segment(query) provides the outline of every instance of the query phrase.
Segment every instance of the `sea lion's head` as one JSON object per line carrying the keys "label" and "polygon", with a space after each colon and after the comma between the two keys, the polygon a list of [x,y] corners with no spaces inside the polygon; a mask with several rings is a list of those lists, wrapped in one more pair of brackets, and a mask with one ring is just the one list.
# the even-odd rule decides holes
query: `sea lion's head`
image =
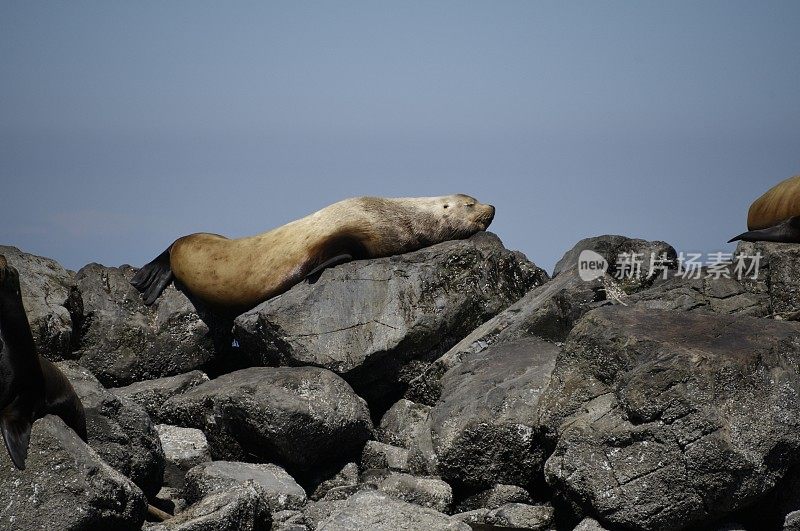
{"label": "sea lion's head", "polygon": [[463,194],[457,194],[449,196],[442,196],[439,200],[442,216],[446,219],[454,219],[463,221],[470,230],[481,231],[486,230],[493,220],[495,212],[495,207],[491,205],[481,203],[476,199],[470,196]]}
{"label": "sea lion's head", "polygon": [[481,203],[473,197],[463,194],[454,194],[454,195],[416,199],[412,201],[418,201],[422,216],[417,221],[421,227],[420,231],[430,233],[426,235],[432,241],[438,242],[453,239],[461,239],[466,238],[478,232],[486,230],[491,223],[495,213],[494,206]]}

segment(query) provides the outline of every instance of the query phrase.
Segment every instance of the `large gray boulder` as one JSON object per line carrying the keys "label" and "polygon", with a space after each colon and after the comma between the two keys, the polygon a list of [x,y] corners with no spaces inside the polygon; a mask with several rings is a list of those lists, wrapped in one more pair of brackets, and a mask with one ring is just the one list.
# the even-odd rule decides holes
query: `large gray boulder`
{"label": "large gray boulder", "polygon": [[317,527],[318,531],[362,531],[368,529],[372,531],[401,531],[434,530],[471,531],[471,526],[437,511],[399,500],[386,494],[374,491],[360,491],[351,497],[328,517],[321,521]]}
{"label": "large gray boulder", "polygon": [[528,338],[494,346],[483,352],[466,356],[442,377],[442,395],[440,401],[433,407],[424,428],[420,430],[410,450],[409,460],[413,471],[438,475],[455,487],[473,490],[487,489],[498,483],[527,487],[539,477],[546,457],[539,419],[539,399],[548,382],[560,349],[553,344],[537,338]]}
{"label": "large gray boulder", "polygon": [[314,479],[323,479],[329,468],[334,472],[343,464],[359,454],[364,444],[372,435],[373,429],[367,405],[342,378],[327,370],[315,367],[280,368],[257,367],[226,374],[169,399],[163,408],[171,424],[198,428],[206,432],[214,459],[273,462],[283,466],[295,477],[321,476]]}
{"label": "large gray boulder", "polygon": [[378,431],[379,441],[385,444],[406,448],[410,446],[421,424],[425,422],[430,410],[430,406],[415,403],[405,399],[401,399],[392,406],[382,417]]}
{"label": "large gray boulder", "polygon": [[635,529],[677,529],[721,517],[755,502],[771,490],[800,456],[800,324],[763,319],[617,306],[593,310],[577,324],[558,359],[547,391],[540,399],[541,421],[557,446],[545,466],[546,480],[555,490],[586,507],[606,525]]}
{"label": "large gray boulder", "polygon": [[131,530],[140,529],[147,509],[147,501],[141,490],[128,479],[112,468],[57,417],[48,416],[35,422],[33,426],[26,470],[18,471],[4,454],[0,460],[0,528],[11,530],[59,529],[70,530],[104,529]]}
{"label": "large gray boulder", "polygon": [[196,466],[211,461],[211,456],[207,440],[203,432],[195,428],[187,428],[161,424],[155,425],[165,454],[164,486],[182,489],[184,485],[184,480],[187,473]]}
{"label": "large gray boulder", "polygon": [[59,368],[70,381],[85,408],[88,439],[89,444],[107,463],[130,479],[143,490],[148,497],[154,496],[160,490],[165,464],[165,458],[158,434],[151,420],[143,409],[134,403],[118,397],[104,388],[90,372],[73,361],[64,361],[57,364]]}
{"label": "large gray boulder", "polygon": [[[756,278],[747,280],[746,284],[754,293],[767,295],[769,301],[770,313],[796,320],[800,319],[797,314],[800,310],[800,245],[794,244],[763,242],[740,242],[735,254],[744,256],[746,264],[751,263],[754,273],[758,265]],[[757,260],[757,264],[752,265],[752,260]]]}
{"label": "large gray boulder", "polygon": [[90,263],[77,273],[76,280],[83,299],[85,317],[84,332],[77,355],[81,365],[91,370],[103,384],[110,387],[124,386],[138,381],[185,373],[205,366],[213,360],[213,344],[208,335],[208,328],[198,315],[189,300],[172,286],[168,287],[150,308],[145,306],[138,291],[129,283],[136,270],[128,266],[113,268]]}
{"label": "large gray boulder", "polygon": [[4,255],[10,264],[20,272],[20,285],[23,302],[38,352],[45,357],[54,361],[72,358],[71,352],[77,346],[83,314],[82,300],[73,275],[54,260],[22,252],[14,247],[0,245],[0,255]]}
{"label": "large gray boulder", "polygon": [[417,364],[434,360],[476,327],[502,310],[533,288],[547,280],[546,273],[527,260],[522,254],[508,251],[494,234],[479,233],[469,239],[442,243],[411,253],[373,260],[357,261],[326,270],[315,284],[305,282],[237,317],[233,334],[258,365],[312,365],[326,368],[342,376],[371,404],[397,394],[416,370]]}
{"label": "large gray boulder", "polygon": [[269,511],[264,501],[263,492],[260,486],[255,482],[250,481],[223,491],[216,492],[200,500],[181,513],[163,523],[146,525],[145,530],[150,531],[267,531],[271,528]]}
{"label": "large gray boulder", "polygon": [[214,493],[227,491],[236,486],[245,484],[251,481],[257,483],[261,488],[261,495],[270,512],[299,509],[304,505],[307,499],[304,489],[282,468],[273,464],[260,464],[225,461],[214,461],[201,464],[190,470],[186,477],[185,493],[187,501],[191,503]]}

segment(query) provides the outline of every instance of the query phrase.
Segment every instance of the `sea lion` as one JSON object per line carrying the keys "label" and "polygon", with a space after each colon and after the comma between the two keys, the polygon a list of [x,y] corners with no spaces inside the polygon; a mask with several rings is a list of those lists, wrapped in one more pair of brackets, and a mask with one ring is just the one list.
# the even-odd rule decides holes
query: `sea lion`
{"label": "sea lion", "polygon": [[14,465],[22,471],[25,467],[32,424],[37,419],[48,414],[58,415],[86,443],[87,437],[85,415],[83,406],[69,381],[55,365],[37,354],[28,320],[22,302],[18,272],[8,264],[4,256],[0,255],[0,429],[8,452]]}
{"label": "sea lion", "polygon": [[790,243],[800,243],[800,174],[780,182],[756,200],[751,206],[748,213],[748,231],[733,238],[728,243],[739,240],[748,241],[766,241]]}
{"label": "sea lion", "polygon": [[286,291],[291,287],[306,278],[313,280],[323,269],[352,260],[381,257],[408,252],[448,240],[466,238],[487,228],[493,219],[495,208],[462,194],[440,197],[406,198],[359,197],[340,201],[303,218],[258,235],[237,239],[206,233],[193,234],[179,238],[164,252],[137,272],[130,282],[143,294],[145,304],[150,306],[174,278],[191,299],[207,306],[213,311],[240,313]]}

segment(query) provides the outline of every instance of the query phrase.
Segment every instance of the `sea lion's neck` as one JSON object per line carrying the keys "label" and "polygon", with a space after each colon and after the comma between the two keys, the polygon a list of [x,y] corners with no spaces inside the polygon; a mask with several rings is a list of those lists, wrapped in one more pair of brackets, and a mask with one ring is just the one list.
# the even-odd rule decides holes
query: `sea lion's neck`
{"label": "sea lion's neck", "polygon": [[4,292],[0,293],[0,334],[4,343],[8,346],[7,353],[12,360],[39,365],[34,342],[29,323],[27,319],[19,292],[13,293]]}

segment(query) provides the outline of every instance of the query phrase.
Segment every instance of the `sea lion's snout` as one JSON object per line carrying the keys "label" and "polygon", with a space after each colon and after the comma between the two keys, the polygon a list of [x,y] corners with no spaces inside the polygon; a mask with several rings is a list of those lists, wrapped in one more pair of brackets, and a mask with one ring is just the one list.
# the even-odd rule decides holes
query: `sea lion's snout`
{"label": "sea lion's snout", "polygon": [[482,228],[482,230],[486,230],[489,226],[493,220],[495,213],[495,207],[487,204],[482,206],[482,210],[481,214],[476,221]]}

